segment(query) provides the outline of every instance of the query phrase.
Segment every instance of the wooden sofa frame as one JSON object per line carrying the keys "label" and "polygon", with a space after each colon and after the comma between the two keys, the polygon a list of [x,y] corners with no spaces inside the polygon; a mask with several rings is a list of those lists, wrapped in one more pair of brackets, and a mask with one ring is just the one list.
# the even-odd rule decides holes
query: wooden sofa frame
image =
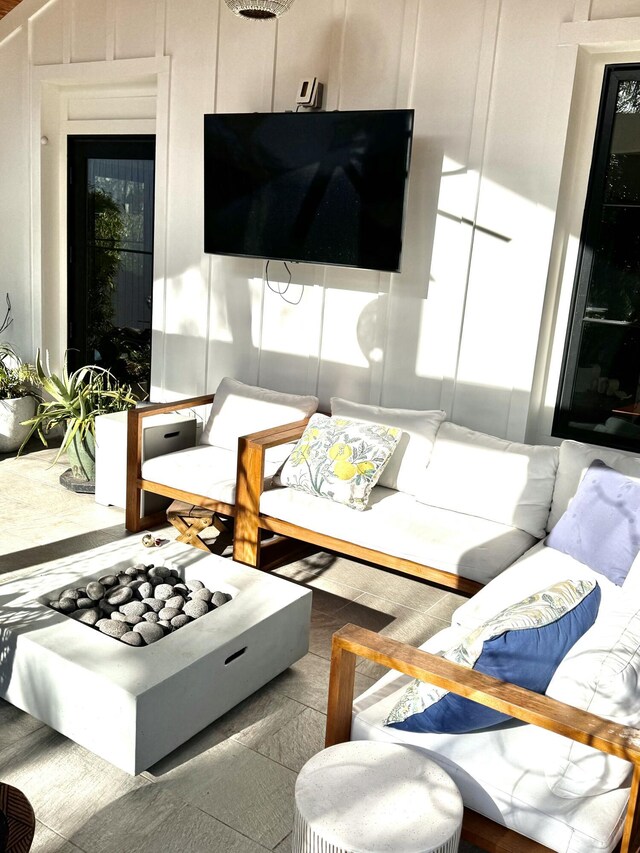
{"label": "wooden sofa frame", "polygon": [[[142,478],[143,428],[144,418],[212,404],[215,394],[209,394],[166,403],[153,404],[136,409],[129,409],[127,416],[127,461],[125,527],[129,532],[137,532],[166,522],[167,518],[165,510],[141,516],[142,491],[146,491],[209,510],[226,518],[235,518],[238,504],[230,504]],[[268,542],[264,549],[267,553],[263,554],[259,567],[268,570],[288,561],[308,554],[311,550],[308,544],[279,537]],[[301,435],[308,421],[307,419],[276,428],[284,435]],[[272,429],[252,435],[257,441],[271,435]],[[238,457],[238,472],[244,466],[244,462]]]}
{"label": "wooden sofa frame", "polygon": [[239,440],[234,547],[233,556],[236,561],[255,567],[260,565],[261,530],[309,543],[321,549],[336,552],[386,568],[394,570],[453,589],[463,594],[472,595],[484,585],[458,575],[339,539],[261,513],[259,507],[264,478],[265,450],[298,439],[302,434],[305,423],[299,423],[275,428],[243,437]]}
{"label": "wooden sofa frame", "polygon": [[[443,688],[505,713],[521,721],[535,725],[596,748],[600,751],[626,759],[633,764],[629,803],[621,841],[615,850],[621,853],[637,853],[640,849],[640,830],[638,819],[638,798],[640,791],[640,729],[623,726],[531,691],[463,667],[427,652],[349,623],[333,635],[327,715],[325,747],[350,740],[356,659],[362,657]],[[551,853],[550,849],[469,809],[465,809],[463,821],[463,838],[491,853]]]}

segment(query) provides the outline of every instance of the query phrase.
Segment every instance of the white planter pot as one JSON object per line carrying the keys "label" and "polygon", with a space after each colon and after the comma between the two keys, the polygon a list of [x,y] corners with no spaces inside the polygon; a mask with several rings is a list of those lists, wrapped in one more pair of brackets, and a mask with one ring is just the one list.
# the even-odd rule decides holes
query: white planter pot
{"label": "white planter pot", "polygon": [[35,414],[36,402],[32,396],[18,398],[6,399],[0,399],[0,453],[9,453],[18,449],[28,434],[30,427],[22,426],[22,422],[30,418]]}

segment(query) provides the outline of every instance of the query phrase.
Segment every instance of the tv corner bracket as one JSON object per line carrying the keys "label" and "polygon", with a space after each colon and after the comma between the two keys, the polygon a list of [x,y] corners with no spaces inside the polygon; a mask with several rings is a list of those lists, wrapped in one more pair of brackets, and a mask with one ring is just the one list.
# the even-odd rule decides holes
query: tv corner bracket
{"label": "tv corner bracket", "polygon": [[324,84],[319,81],[317,77],[309,77],[301,80],[298,86],[296,101],[297,109],[320,110],[322,107]]}

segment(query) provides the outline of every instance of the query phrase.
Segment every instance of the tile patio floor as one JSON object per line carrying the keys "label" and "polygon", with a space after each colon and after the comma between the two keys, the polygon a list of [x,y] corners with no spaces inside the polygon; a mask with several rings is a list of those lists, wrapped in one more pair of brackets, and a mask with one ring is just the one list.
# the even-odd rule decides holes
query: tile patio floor
{"label": "tile patio floor", "polygon": [[[324,553],[278,570],[280,575],[313,588],[310,651],[301,661],[137,778],[128,775],[0,699],[0,781],[17,786],[29,797],[38,823],[32,853],[257,853],[290,851],[294,784],[298,770],[323,745],[331,634],[349,621],[415,644],[447,625],[460,597],[417,582]],[[57,483],[65,464],[51,464],[56,451],[38,449],[20,458],[0,457],[0,583],[17,571],[121,538],[125,534],[123,510],[96,504],[92,496],[73,494]],[[355,691],[362,692],[377,676],[375,665],[360,661]],[[464,844],[461,850],[471,853],[477,848]],[[167,527],[165,535],[173,537],[173,528]]]}

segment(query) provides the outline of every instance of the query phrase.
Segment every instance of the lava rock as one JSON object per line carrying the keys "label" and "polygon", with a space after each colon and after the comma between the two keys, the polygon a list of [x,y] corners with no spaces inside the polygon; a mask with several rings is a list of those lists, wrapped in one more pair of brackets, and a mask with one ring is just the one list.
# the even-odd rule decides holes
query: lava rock
{"label": "lava rock", "polygon": [[127,616],[136,616],[140,617],[149,610],[149,606],[141,601],[132,601],[125,604],[121,605],[119,609],[121,613],[125,614]]}
{"label": "lava rock", "polygon": [[179,615],[181,611],[177,608],[165,607],[157,613],[160,621],[166,621],[171,622],[172,619]]}
{"label": "lava rock", "polygon": [[146,598],[141,602],[146,605],[154,612],[159,612],[165,605],[164,601],[157,598]]}
{"label": "lava rock", "polygon": [[174,593],[182,594],[186,597],[189,593],[189,589],[184,583],[180,581],[174,585]]}
{"label": "lava rock", "polygon": [[77,600],[80,596],[78,589],[72,588],[67,589],[60,593],[60,600],[67,598],[74,600]]}
{"label": "lava rock", "polygon": [[173,596],[173,587],[169,584],[163,583],[155,587],[154,592],[154,598],[166,601]]}
{"label": "lava rock", "polygon": [[182,610],[185,600],[182,596],[178,595],[174,595],[165,602],[165,607],[172,608],[179,610]]}
{"label": "lava rock", "polygon": [[108,616],[112,613],[118,609],[115,605],[109,604],[106,599],[102,599],[99,603],[100,610]]}
{"label": "lava rock", "polygon": [[142,646],[144,643],[143,637],[140,634],[133,631],[129,631],[121,636],[121,641],[131,646]]}
{"label": "lava rock", "polygon": [[141,616],[133,615],[126,615],[125,618],[126,623],[130,625],[130,626],[134,626],[142,622],[143,620]]}
{"label": "lava rock", "polygon": [[195,591],[199,590],[204,588],[204,584],[198,580],[189,580],[191,581],[186,581],[186,585],[190,590]]}
{"label": "lava rock", "polygon": [[134,626],[134,632],[140,634],[144,642],[148,645],[153,643],[160,639],[164,636],[164,632],[158,624],[151,623],[143,620],[142,622]]}
{"label": "lava rock", "polygon": [[100,631],[108,636],[120,639],[125,634],[129,632],[130,628],[126,623],[113,620],[114,619],[100,619],[96,624],[96,626]]}
{"label": "lava rock", "polygon": [[189,623],[191,620],[185,613],[180,613],[176,616],[170,620],[172,628],[176,629],[180,628]]}
{"label": "lava rock", "polygon": [[212,596],[211,603],[216,607],[221,606],[231,599],[231,595],[225,593],[220,591],[215,591]]}
{"label": "lava rock", "polygon": [[67,596],[60,599],[58,603],[59,605],[59,610],[64,613],[70,613],[76,610],[76,600]]}
{"label": "lava rock", "polygon": [[94,627],[101,617],[99,609],[95,607],[90,609],[80,609],[71,614],[71,617],[84,624]]}
{"label": "lava rock", "polygon": [[172,629],[171,623],[167,620],[159,620],[157,624],[164,629],[171,631]]}
{"label": "lava rock", "polygon": [[196,619],[208,613],[209,609],[207,603],[200,599],[196,599],[187,602],[184,607],[182,612],[193,619]]}
{"label": "lava rock", "polygon": [[126,622],[127,618],[124,614],[117,610],[115,610],[111,613],[110,618],[112,620],[122,622]]}
{"label": "lava rock", "polygon": [[156,623],[160,620],[158,614],[152,611],[143,614],[142,619],[151,623]]}
{"label": "lava rock", "polygon": [[211,601],[213,593],[208,588],[203,588],[193,592],[191,596],[191,600],[195,600],[199,599],[203,600],[207,603]]}
{"label": "lava rock", "polygon": [[111,587],[117,585],[117,580],[116,576],[111,574],[112,575],[107,575],[100,577],[98,582],[102,584],[103,586],[107,587]]}
{"label": "lava rock", "polygon": [[87,597],[94,601],[99,601],[105,594],[105,587],[102,583],[93,581],[87,584],[86,593],[87,591]]}
{"label": "lava rock", "polygon": [[114,605],[119,606],[132,600],[133,596],[133,591],[128,587],[119,586],[108,591],[106,597],[108,603]]}
{"label": "lava rock", "polygon": [[138,572],[138,568],[136,566],[132,566],[130,567],[129,567],[124,570],[124,574],[130,577],[130,578],[134,578],[137,576]]}
{"label": "lava rock", "polygon": [[152,595],[153,591],[153,585],[148,581],[144,581],[137,589],[137,594],[142,600],[153,597]]}
{"label": "lava rock", "polygon": [[86,609],[95,606],[96,602],[88,597],[84,597],[77,599],[76,604],[78,609]]}
{"label": "lava rock", "polygon": [[60,610],[60,604],[59,600],[51,600],[48,602],[48,606],[55,610]]}

